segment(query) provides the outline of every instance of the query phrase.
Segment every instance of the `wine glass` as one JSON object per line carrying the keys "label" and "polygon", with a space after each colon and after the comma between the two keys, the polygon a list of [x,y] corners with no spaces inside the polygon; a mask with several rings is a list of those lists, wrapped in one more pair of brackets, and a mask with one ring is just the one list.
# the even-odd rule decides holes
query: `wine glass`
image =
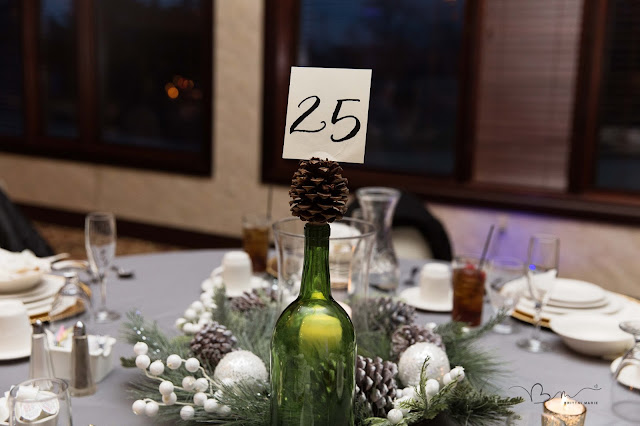
{"label": "wine glass", "polygon": [[612,410],[618,416],[635,424],[640,424],[640,317],[622,322],[618,325],[622,330],[633,335],[636,344],[624,355],[619,359],[615,360],[612,365],[613,372],[612,395]]}
{"label": "wine glass", "polygon": [[[495,313],[502,311],[508,315],[511,315],[526,288],[526,284],[518,279],[524,276],[524,263],[519,259],[512,257],[496,257],[489,261],[487,269],[486,289],[489,296],[490,302]],[[513,326],[508,316],[504,321],[494,326],[493,331],[500,334],[513,334]]]}
{"label": "wine glass", "polygon": [[101,303],[95,312],[95,321],[98,323],[108,323],[116,320],[120,318],[120,314],[107,308],[106,303],[106,280],[109,269],[115,255],[116,237],[116,227],[114,214],[110,213],[95,212],[87,215],[85,222],[85,245],[91,270],[94,276],[98,278],[100,286]]}
{"label": "wine glass", "polygon": [[541,340],[540,335],[541,320],[542,310],[547,303],[552,292],[556,279],[558,267],[559,253],[559,240],[557,236],[546,234],[538,234],[532,236],[529,241],[528,256],[526,267],[526,275],[528,288],[535,305],[534,325],[535,326],[530,338],[525,338],[518,341],[517,345],[527,351],[537,353],[550,351],[551,347],[548,343]]}
{"label": "wine glass", "polygon": [[49,378],[35,378],[21,383],[10,390],[8,399],[9,415],[9,426],[21,426],[29,424],[67,426],[72,426],[71,407],[71,401],[69,396],[67,383],[61,379]]}

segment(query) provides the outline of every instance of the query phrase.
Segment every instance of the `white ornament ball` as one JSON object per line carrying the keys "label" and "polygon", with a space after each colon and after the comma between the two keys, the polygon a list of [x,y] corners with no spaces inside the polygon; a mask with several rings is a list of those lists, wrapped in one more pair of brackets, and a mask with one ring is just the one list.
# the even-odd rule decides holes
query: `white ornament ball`
{"label": "white ornament ball", "polygon": [[407,401],[409,401],[413,398],[406,396],[402,396],[404,397],[394,400],[394,409],[397,409],[401,411],[403,415],[407,415],[408,414],[410,410],[406,408],[400,407],[400,403]]}
{"label": "white ornament ball", "polygon": [[205,393],[201,392],[197,392],[193,397],[194,404],[197,406],[204,406],[204,405],[208,398],[207,397]]}
{"label": "white ornament ball", "polygon": [[175,326],[178,330],[182,330],[183,326],[187,323],[187,320],[186,319],[181,317],[182,318],[178,318],[175,322]]}
{"label": "white ornament ball", "polygon": [[178,369],[181,365],[182,364],[182,360],[180,356],[176,354],[172,354],[167,357],[166,365],[171,369],[174,370]]}
{"label": "white ornament ball", "polygon": [[169,396],[174,390],[174,386],[172,382],[168,381],[165,380],[160,383],[159,388],[159,392],[164,396]]}
{"label": "white ornament ball", "polygon": [[191,406],[183,406],[180,411],[180,417],[185,421],[189,420],[194,417],[195,411],[193,407]]}
{"label": "white ornament ball", "polygon": [[198,316],[196,311],[194,309],[190,308],[189,308],[185,310],[183,316],[186,320],[191,321],[195,320],[197,317]]}
{"label": "white ornament ball", "polygon": [[428,379],[425,385],[425,389],[426,395],[429,399],[435,395],[439,392],[440,385],[438,381],[434,379]]}
{"label": "white ornament ball", "polygon": [[155,417],[157,414],[159,410],[159,405],[155,401],[151,401],[146,404],[145,410],[145,414],[149,417]]}
{"label": "white ornament ball", "polygon": [[396,424],[400,423],[403,419],[404,416],[401,410],[396,409],[392,409],[387,413],[387,418],[391,424]]}
{"label": "white ornament ball", "polygon": [[451,377],[450,373],[446,373],[443,377],[442,380],[444,385],[446,386],[452,382],[453,380]]}
{"label": "white ornament ball", "polygon": [[220,360],[214,372],[214,378],[223,381],[227,381],[231,384],[241,382],[255,382],[268,380],[268,374],[265,366],[261,359],[251,352],[245,350],[241,350],[228,353]]}
{"label": "white ornament ball", "polygon": [[197,392],[205,392],[209,387],[209,383],[207,379],[205,378],[198,378],[195,383],[194,387]]}
{"label": "white ornament ball", "polygon": [[175,404],[177,400],[177,395],[173,392],[169,395],[163,395],[162,398],[163,403],[169,406]]}
{"label": "white ornament ball", "polygon": [[132,405],[132,410],[134,414],[139,415],[143,414],[145,411],[146,406],[146,402],[142,400],[136,400]]}
{"label": "white ornament ball", "polygon": [[139,369],[145,370],[150,364],[150,359],[148,355],[144,354],[137,356],[135,361],[136,365]]}
{"label": "white ornament ball", "polygon": [[216,412],[218,410],[219,406],[218,402],[215,399],[211,398],[206,400],[204,404],[204,408],[205,412],[210,413]]}
{"label": "white ornament ball", "polygon": [[133,350],[136,355],[146,355],[148,352],[148,346],[146,343],[142,342],[137,342],[134,346]]}
{"label": "white ornament ball", "polygon": [[199,370],[200,365],[199,361],[195,358],[190,358],[185,361],[185,366],[186,370],[192,373],[194,373]]}
{"label": "white ornament ball", "polygon": [[220,405],[218,409],[218,413],[222,415],[229,415],[231,412],[232,411],[230,407],[226,405]]}
{"label": "white ornament ball", "polygon": [[451,378],[459,382],[463,380],[464,380],[465,376],[464,368],[460,366],[457,366],[451,370],[449,374],[450,374]]}
{"label": "white ornament ball", "polygon": [[402,354],[398,363],[398,377],[405,386],[417,386],[420,381],[420,377],[424,361],[429,358],[428,364],[426,370],[427,377],[441,381],[444,374],[450,371],[450,366],[448,358],[445,352],[435,344],[427,342],[420,342],[411,346]]}
{"label": "white ornament ball", "polygon": [[191,376],[187,376],[183,378],[182,383],[182,387],[183,387],[185,391],[192,391],[194,390],[196,385],[196,381],[195,377]]}
{"label": "white ornament ball", "polygon": [[164,365],[162,361],[158,360],[157,360],[153,362],[152,362],[149,367],[149,371],[151,375],[157,376],[161,375],[164,371]]}

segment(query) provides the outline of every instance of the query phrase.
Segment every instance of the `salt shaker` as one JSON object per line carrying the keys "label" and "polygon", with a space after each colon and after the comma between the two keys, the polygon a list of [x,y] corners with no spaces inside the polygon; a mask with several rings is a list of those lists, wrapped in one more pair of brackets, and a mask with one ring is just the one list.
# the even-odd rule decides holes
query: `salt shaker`
{"label": "salt shaker", "polygon": [[54,378],[54,372],[48,348],[47,339],[42,321],[37,319],[33,325],[33,329],[31,341],[31,353],[29,369],[29,379],[40,378]]}
{"label": "salt shaker", "polygon": [[88,340],[85,327],[82,321],[78,321],[74,326],[72,342],[71,361],[71,378],[69,386],[69,391],[72,396],[86,396],[94,394],[96,390],[96,386],[93,379],[90,363],[90,358]]}

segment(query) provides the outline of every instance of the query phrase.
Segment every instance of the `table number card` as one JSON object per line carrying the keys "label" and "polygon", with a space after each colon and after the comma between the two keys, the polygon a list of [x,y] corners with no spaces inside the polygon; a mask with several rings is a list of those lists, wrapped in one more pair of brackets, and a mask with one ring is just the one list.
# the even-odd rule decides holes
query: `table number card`
{"label": "table number card", "polygon": [[364,158],[372,71],[368,69],[352,69],[292,67],[291,72],[283,152],[283,159],[308,159],[315,156],[341,162],[364,163]]}

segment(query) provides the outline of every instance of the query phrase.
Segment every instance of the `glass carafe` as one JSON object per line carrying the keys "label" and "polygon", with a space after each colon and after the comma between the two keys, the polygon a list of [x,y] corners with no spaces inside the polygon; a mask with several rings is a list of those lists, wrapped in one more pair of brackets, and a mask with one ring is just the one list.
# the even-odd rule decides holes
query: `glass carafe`
{"label": "glass carafe", "polygon": [[391,230],[395,209],[401,195],[400,191],[392,188],[378,187],[366,187],[357,190],[356,193],[364,219],[374,224],[376,228],[376,234],[371,261],[369,278],[372,286],[385,291],[395,291],[399,285],[400,275],[397,257],[394,249]]}

